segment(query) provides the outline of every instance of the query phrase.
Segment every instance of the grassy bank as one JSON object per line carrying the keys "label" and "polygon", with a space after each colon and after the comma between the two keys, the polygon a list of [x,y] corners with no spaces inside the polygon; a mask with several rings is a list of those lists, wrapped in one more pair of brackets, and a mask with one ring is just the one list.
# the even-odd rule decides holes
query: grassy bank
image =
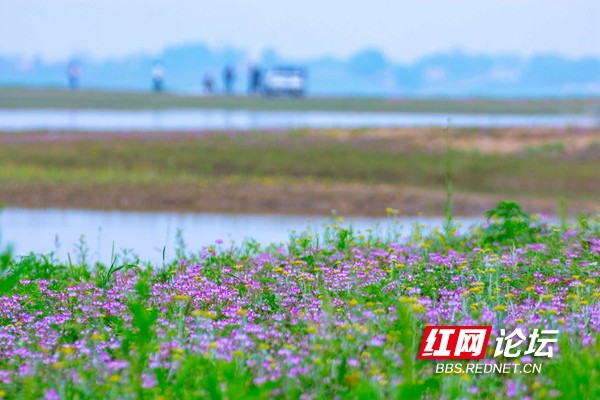
{"label": "grassy bank", "polygon": [[220,96],[208,97],[163,94],[159,95],[139,92],[120,92],[83,90],[74,92],[57,89],[0,88],[0,109],[113,109],[134,110],[157,109],[208,109],[276,111],[280,110],[301,111],[393,112],[438,113],[513,114],[594,114],[600,106],[600,100],[595,98],[537,99],[488,99],[484,98],[466,99],[394,99],[372,98],[323,98],[281,99],[259,98],[239,96],[231,97]]}
{"label": "grassy bank", "polygon": [[451,143],[451,172],[459,214],[480,213],[502,197],[521,199],[535,211],[547,211],[550,203],[554,208],[561,198],[575,205],[575,211],[592,210],[599,205],[600,187],[598,183],[600,133],[592,131],[532,130],[460,130],[418,129],[419,130],[307,131],[264,133],[157,133],[153,134],[69,133],[0,134],[0,202],[10,205],[45,206],[74,206],[106,208],[98,191],[104,193],[108,205],[117,208],[161,209],[186,209],[195,211],[306,212],[329,213],[333,208],[348,214],[381,214],[388,205],[413,214],[420,212],[441,214],[445,190],[446,168],[446,142]]}
{"label": "grassy bank", "polygon": [[[454,229],[426,234],[417,229],[410,238],[400,238],[393,228],[387,232],[358,234],[341,223],[329,227],[320,238],[305,233],[290,237],[289,241],[264,248],[253,242],[234,248],[217,243],[204,248],[199,254],[187,254],[182,243],[176,259],[161,266],[143,264],[138,260],[115,259],[111,265],[89,265],[84,255],[64,265],[49,255],[33,255],[17,260],[9,252],[0,252],[0,396],[8,398],[85,399],[195,399],[346,398],[350,399],[527,398],[594,399],[600,394],[600,305],[599,301],[600,221],[582,218],[575,224],[550,225],[522,212],[517,205],[503,203],[488,214],[491,222],[460,235]],[[492,332],[484,359],[473,363],[503,363],[515,368],[538,365],[536,373],[476,374],[461,372],[436,373],[436,362],[416,360],[425,325],[491,326]],[[509,333],[518,328],[525,336],[542,329],[557,330],[557,341],[542,348],[544,355],[528,355],[526,350],[542,346],[538,341],[520,342],[507,354],[496,355],[496,339],[502,336],[501,328]],[[464,368],[466,361],[453,361]]]}

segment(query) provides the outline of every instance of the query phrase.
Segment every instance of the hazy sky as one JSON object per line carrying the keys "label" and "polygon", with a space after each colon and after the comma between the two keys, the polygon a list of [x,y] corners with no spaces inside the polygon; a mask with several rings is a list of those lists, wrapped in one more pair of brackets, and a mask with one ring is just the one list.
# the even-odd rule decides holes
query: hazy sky
{"label": "hazy sky", "polygon": [[0,0],[0,53],[26,56],[39,55],[47,59],[62,59],[76,53],[100,58],[118,56],[138,51],[156,52],[168,45],[200,41],[212,46],[231,46],[249,51],[254,57],[266,48],[274,48],[285,56],[302,57],[327,54],[344,57],[364,47],[378,47],[397,61],[409,61],[429,52],[459,48],[470,52],[530,54],[551,51],[573,56],[600,54],[600,5],[598,0],[300,0],[293,1],[274,0]]}

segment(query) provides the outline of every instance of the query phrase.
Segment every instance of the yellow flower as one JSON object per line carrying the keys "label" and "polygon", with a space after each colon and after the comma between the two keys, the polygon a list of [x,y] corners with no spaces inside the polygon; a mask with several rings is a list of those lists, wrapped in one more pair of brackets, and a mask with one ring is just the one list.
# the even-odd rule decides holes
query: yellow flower
{"label": "yellow flower", "polygon": [[215,319],[217,317],[216,313],[208,311],[200,310],[193,310],[191,314],[196,317],[203,317],[211,319]]}
{"label": "yellow flower", "polygon": [[496,311],[505,311],[507,310],[507,306],[503,305],[499,305],[495,306],[493,310]]}
{"label": "yellow flower", "polygon": [[418,304],[414,304],[411,306],[411,310],[414,312],[419,313],[423,313],[426,311],[426,307],[424,305]]}
{"label": "yellow flower", "polygon": [[348,304],[351,306],[355,306],[359,304],[359,302],[357,300],[353,299],[351,300],[350,300]]}
{"label": "yellow flower", "polygon": [[346,374],[344,377],[344,381],[351,387],[355,386],[360,380],[360,374],[357,372],[351,372],[353,373]]}
{"label": "yellow flower", "polygon": [[263,350],[267,350],[271,347],[268,344],[264,343],[260,343],[258,347]]}
{"label": "yellow flower", "polygon": [[306,331],[309,333],[314,333],[318,332],[318,327],[316,326],[311,326],[307,327]]}
{"label": "yellow flower", "polygon": [[236,312],[237,315],[244,316],[248,314],[248,311],[244,309],[241,309],[237,311]]}
{"label": "yellow flower", "polygon": [[210,343],[208,347],[211,349],[217,349],[219,347],[219,343],[217,342],[214,342]]}
{"label": "yellow flower", "polygon": [[61,349],[61,353],[65,355],[70,355],[75,353],[75,349],[71,348],[73,347],[66,346],[62,348]]}
{"label": "yellow flower", "polygon": [[115,383],[120,381],[120,376],[116,375],[112,375],[108,378],[109,382],[113,382]]}
{"label": "yellow flower", "polygon": [[284,271],[284,269],[280,267],[276,267],[272,270],[276,273],[280,273]]}
{"label": "yellow flower", "polygon": [[188,300],[190,297],[191,296],[180,294],[178,294],[174,296],[174,300]]}
{"label": "yellow flower", "polygon": [[399,300],[402,303],[416,303],[418,302],[418,298],[414,297],[410,297],[402,296],[404,297],[400,297]]}

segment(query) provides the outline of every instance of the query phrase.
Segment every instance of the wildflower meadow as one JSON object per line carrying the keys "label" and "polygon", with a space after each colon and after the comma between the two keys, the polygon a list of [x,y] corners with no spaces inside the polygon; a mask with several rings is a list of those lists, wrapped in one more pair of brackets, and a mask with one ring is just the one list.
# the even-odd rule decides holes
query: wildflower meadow
{"label": "wildflower meadow", "polygon": [[[83,258],[60,262],[52,254],[15,257],[9,247],[1,251],[0,262],[0,396],[9,399],[346,399],[464,399],[540,398],[600,399],[600,218],[591,216],[551,221],[526,213],[515,203],[503,202],[488,213],[482,225],[459,228],[450,217],[442,229],[429,231],[415,224],[409,237],[394,228],[395,210],[389,210],[390,226],[358,233],[338,219],[320,233],[292,233],[286,242],[263,245],[250,240],[236,246],[218,241],[196,253],[187,252],[183,242],[174,261],[156,265],[116,257],[110,265],[92,264]],[[441,361],[417,359],[425,326],[492,326],[489,348],[480,363],[541,364],[537,373],[460,373],[435,371]],[[492,354],[501,330],[511,331],[518,328],[527,333],[535,329],[558,330],[552,357],[521,356],[507,360]]]}

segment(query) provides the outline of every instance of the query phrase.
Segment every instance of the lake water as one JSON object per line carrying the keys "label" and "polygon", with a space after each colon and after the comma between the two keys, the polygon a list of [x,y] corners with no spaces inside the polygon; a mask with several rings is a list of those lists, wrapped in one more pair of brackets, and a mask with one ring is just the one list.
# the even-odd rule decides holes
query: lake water
{"label": "lake water", "polygon": [[592,127],[598,122],[591,116],[571,115],[497,115],[469,114],[391,113],[307,112],[245,111],[203,110],[124,111],[110,110],[75,111],[61,110],[0,110],[0,131],[49,130],[108,130],[112,131],[127,130],[241,130],[303,128],[350,128],[373,127],[409,127],[432,126],[479,127],[542,126],[556,127],[575,126]]}
{"label": "lake water", "polygon": [[[19,256],[29,252],[44,253],[55,252],[59,259],[66,260],[69,253],[73,259],[77,257],[77,245],[82,235],[89,250],[89,260],[109,262],[114,244],[116,254],[125,249],[130,249],[144,261],[162,263],[164,248],[166,261],[174,259],[177,246],[177,231],[180,230],[188,251],[196,252],[207,246],[213,245],[219,239],[224,241],[224,245],[233,243],[240,244],[247,238],[252,238],[263,244],[286,241],[293,230],[299,232],[308,228],[313,232],[324,232],[325,226],[335,223],[331,217],[269,215],[202,214],[188,213],[99,211],[44,209],[37,210],[13,208],[7,208],[0,211],[0,248],[11,242]],[[377,228],[378,233],[384,235],[389,228],[399,230],[403,234],[410,234],[416,221],[428,228],[442,226],[442,218],[402,218],[397,225],[388,218],[347,218],[344,222],[363,232],[370,228]],[[461,223],[466,227],[481,221],[480,219],[461,219]]]}

